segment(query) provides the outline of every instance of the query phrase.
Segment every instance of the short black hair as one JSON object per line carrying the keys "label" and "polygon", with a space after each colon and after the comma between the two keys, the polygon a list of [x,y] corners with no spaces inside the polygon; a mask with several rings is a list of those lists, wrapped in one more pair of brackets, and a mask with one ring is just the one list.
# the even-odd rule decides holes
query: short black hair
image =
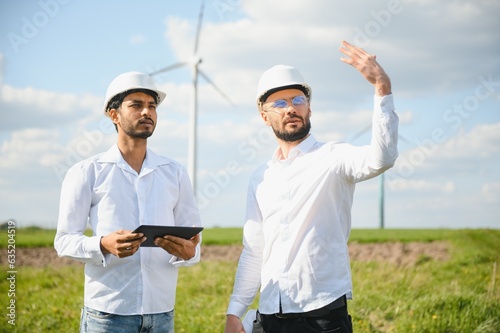
{"label": "short black hair", "polygon": [[160,101],[159,97],[157,93],[151,90],[145,89],[130,89],[114,96],[108,103],[106,110],[106,112],[108,112],[112,109],[118,109],[121,105],[126,96],[133,93],[140,92],[147,94],[154,98],[157,105]]}

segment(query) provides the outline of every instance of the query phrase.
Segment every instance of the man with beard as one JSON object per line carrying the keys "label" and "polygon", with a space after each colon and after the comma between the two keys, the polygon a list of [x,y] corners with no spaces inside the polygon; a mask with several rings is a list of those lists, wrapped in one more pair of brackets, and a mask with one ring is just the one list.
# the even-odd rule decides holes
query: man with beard
{"label": "man with beard", "polygon": [[[185,168],[172,159],[157,155],[147,147],[147,140],[154,132],[157,120],[157,107],[167,95],[158,89],[153,79],[147,75],[137,72],[129,72],[120,75],[113,80],[107,90],[104,112],[114,124],[118,134],[117,141],[108,151],[78,163],[68,170],[62,185],[57,233],[54,246],[60,256],[85,262],[85,282],[84,305],[81,318],[80,332],[174,332],[174,306],[178,267],[192,265],[200,261],[200,234],[188,240],[172,236],[157,237],[154,241],[155,247],[139,247],[147,239],[143,234],[132,232],[140,225],[201,226],[200,218],[191,184]],[[92,237],[84,234],[88,224],[92,232]]]}
{"label": "man with beard", "polygon": [[397,155],[397,132],[398,118],[394,110],[390,79],[373,55],[344,41],[340,50],[346,57],[341,60],[357,69],[375,88],[372,140],[369,146],[357,147],[337,142],[318,142],[310,132],[311,103],[312,91],[296,68],[283,65],[274,66],[263,74],[258,85],[257,104],[260,114],[266,125],[272,127],[279,145],[270,161],[255,171],[250,180],[248,192],[243,244],[244,248],[240,257],[233,291],[227,311],[226,333],[252,332],[240,320],[260,289],[259,311],[254,318],[254,332],[279,333],[338,332],[352,332],[351,318],[347,309],[347,299],[352,299],[352,284],[347,243],[351,226],[351,210],[355,183],[375,177],[394,165]]}

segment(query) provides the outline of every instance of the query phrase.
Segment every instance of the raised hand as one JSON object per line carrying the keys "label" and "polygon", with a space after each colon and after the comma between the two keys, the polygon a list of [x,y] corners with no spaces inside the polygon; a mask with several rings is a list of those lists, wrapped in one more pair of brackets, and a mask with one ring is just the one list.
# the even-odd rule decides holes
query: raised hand
{"label": "raised hand", "polygon": [[357,69],[363,76],[369,82],[375,87],[375,94],[381,96],[387,95],[391,93],[391,82],[389,77],[384,70],[376,60],[376,55],[369,54],[363,49],[350,44],[346,41],[342,41],[342,47],[339,48],[340,52],[347,56],[346,58],[341,58],[341,61],[350,65]]}

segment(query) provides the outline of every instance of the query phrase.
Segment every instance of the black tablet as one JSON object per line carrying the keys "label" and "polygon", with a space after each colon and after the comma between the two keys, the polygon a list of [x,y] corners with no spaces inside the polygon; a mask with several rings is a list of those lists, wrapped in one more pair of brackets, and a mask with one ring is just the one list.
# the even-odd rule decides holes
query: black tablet
{"label": "black tablet", "polygon": [[158,237],[162,237],[166,235],[170,235],[186,239],[190,239],[203,230],[203,227],[196,227],[174,226],[148,225],[142,225],[133,231],[133,233],[142,233],[148,238],[139,246],[144,247],[154,247],[158,246],[154,244],[154,239]]}

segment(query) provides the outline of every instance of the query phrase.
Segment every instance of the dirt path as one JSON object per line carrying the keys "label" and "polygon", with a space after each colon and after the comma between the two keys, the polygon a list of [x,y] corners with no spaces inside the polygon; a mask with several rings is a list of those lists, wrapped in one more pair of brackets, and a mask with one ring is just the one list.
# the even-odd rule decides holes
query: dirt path
{"label": "dirt path", "polygon": [[[424,243],[418,242],[406,243],[394,242],[392,243],[383,243],[367,244],[349,243],[349,251],[351,260],[358,261],[371,261],[388,262],[398,266],[411,266],[422,260],[431,260],[444,261],[449,259],[449,245],[445,242],[438,242]],[[39,267],[50,266],[55,267],[67,265],[81,265],[81,263],[65,258],[59,258],[53,248],[20,248],[16,249],[16,267],[29,266]],[[211,261],[232,261],[237,262],[241,252],[241,245],[223,246],[208,245],[202,247],[202,260]],[[0,265],[6,265],[7,255],[0,255]]]}

